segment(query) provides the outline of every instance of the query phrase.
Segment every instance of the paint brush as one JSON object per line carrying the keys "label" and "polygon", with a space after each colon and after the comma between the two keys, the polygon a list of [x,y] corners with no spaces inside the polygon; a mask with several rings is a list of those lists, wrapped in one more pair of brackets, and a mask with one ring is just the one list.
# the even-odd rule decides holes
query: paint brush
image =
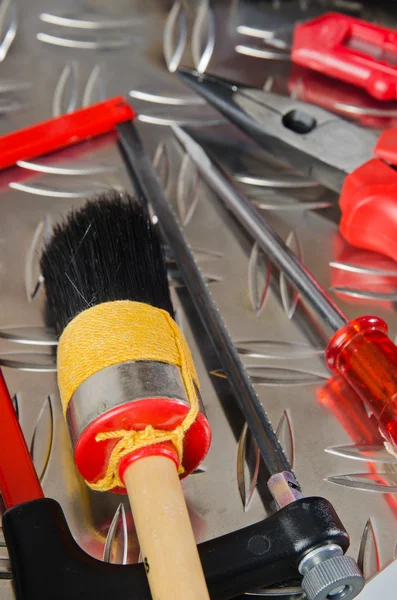
{"label": "paint brush", "polygon": [[183,334],[174,319],[161,243],[143,204],[114,192],[107,192],[71,214],[56,229],[42,256],[41,263],[47,293],[47,320],[59,337],[57,362],[59,388],[78,470],[92,489],[99,491],[128,492],[130,503],[152,595],[157,600],[202,600],[209,598],[179,478],[193,472],[208,451],[211,435],[209,425],[200,407],[199,384],[191,355]]}

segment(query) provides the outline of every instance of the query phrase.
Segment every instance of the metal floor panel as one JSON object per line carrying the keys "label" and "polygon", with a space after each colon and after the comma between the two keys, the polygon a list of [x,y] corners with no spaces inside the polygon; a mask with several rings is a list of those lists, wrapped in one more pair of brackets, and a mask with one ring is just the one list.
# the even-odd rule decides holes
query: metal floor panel
{"label": "metal floor panel", "polygon": [[[194,64],[221,74],[262,84],[266,79],[265,63],[234,54],[236,21],[242,22],[241,2],[164,2],[152,0],[22,1],[4,0],[0,6],[0,53],[6,54],[0,65],[0,134],[114,95],[125,94],[140,115],[140,130],[215,299],[296,472],[305,494],[323,496],[332,502],[352,538],[349,553],[358,559],[368,578],[395,557],[397,540],[397,461],[386,462],[380,443],[360,452],[366,436],[355,431],[332,397],[318,396],[329,376],[322,359],[328,333],[318,322],[207,187],[171,135],[166,123],[174,121],[198,127],[209,145],[215,135],[219,143],[212,148],[281,235],[349,315],[375,314],[389,322],[392,340],[397,335],[397,265],[386,258],[350,247],[338,235],[336,197],[271,160],[189,91],[165,65]],[[75,538],[85,551],[102,560],[105,551],[113,562],[137,562],[140,553],[126,500],[121,496],[91,492],[76,473],[57,390],[52,346],[17,342],[43,335],[44,294],[38,266],[40,250],[53,225],[72,207],[81,205],[85,198],[111,187],[131,189],[112,136],[106,136],[3,172],[0,177],[0,362],[46,494],[60,501]],[[229,391],[218,362],[180,279],[172,278],[173,297],[198,368],[204,404],[213,430],[213,445],[200,470],[183,483],[195,534],[200,542],[261,520],[267,513],[267,495],[256,448]],[[4,546],[0,555],[0,577],[10,573]],[[0,600],[12,598],[10,582],[1,582]],[[334,446],[354,445],[341,456],[325,451]],[[269,71],[278,70],[273,61]]]}

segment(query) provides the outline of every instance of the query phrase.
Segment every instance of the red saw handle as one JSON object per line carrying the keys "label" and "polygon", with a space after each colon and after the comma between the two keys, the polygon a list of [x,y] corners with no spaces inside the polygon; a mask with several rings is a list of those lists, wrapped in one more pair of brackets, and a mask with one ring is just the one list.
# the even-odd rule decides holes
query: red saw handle
{"label": "red saw handle", "polygon": [[71,113],[63,115],[11,133],[0,137],[0,170],[15,165],[18,160],[28,160],[71,145],[79,142],[114,130],[116,125],[121,122],[133,119],[135,114],[132,108],[125,100],[123,96],[118,96]]}
{"label": "red saw handle", "polygon": [[337,13],[328,13],[319,17],[296,26],[294,32],[291,53],[291,58],[293,62],[364,89],[372,96],[380,100],[397,100],[397,32],[391,29],[372,24],[361,20]]}

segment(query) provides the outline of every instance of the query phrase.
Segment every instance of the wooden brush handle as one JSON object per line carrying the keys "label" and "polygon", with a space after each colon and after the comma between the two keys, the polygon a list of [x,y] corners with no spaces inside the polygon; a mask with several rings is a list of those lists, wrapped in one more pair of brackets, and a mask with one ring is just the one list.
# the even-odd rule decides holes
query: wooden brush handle
{"label": "wooden brush handle", "polygon": [[133,462],[124,472],[124,480],[127,490],[153,600],[209,600],[209,596],[197,549],[195,540],[179,478],[174,462],[169,458],[161,456],[150,456]]}

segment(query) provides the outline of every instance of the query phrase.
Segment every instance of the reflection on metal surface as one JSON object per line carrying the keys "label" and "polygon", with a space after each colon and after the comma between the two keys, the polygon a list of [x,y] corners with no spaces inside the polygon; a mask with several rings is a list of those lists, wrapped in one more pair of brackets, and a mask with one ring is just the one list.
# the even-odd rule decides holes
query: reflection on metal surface
{"label": "reflection on metal surface", "polygon": [[348,298],[356,298],[381,302],[393,302],[397,296],[397,279],[396,262],[380,254],[355,248],[345,243],[341,238],[337,237],[335,241],[337,253],[334,260],[330,261],[331,271],[331,289]]}
{"label": "reflection on metal surface", "polygon": [[30,453],[40,482],[42,482],[46,473],[51,454],[53,444],[54,428],[54,417],[51,396],[48,396],[44,402],[40,410],[35,423],[30,448]]}
{"label": "reflection on metal surface", "polygon": [[221,379],[226,379],[226,376],[222,369],[216,369],[209,371],[209,373],[212,376],[217,377]]}
{"label": "reflection on metal surface", "polygon": [[13,92],[15,92],[28,89],[32,87],[32,83],[28,82],[12,80],[0,80],[0,93]]}
{"label": "reflection on metal surface", "polygon": [[262,59],[277,60],[290,60],[289,54],[285,52],[275,50],[244,45],[239,44],[235,48],[236,52],[240,54],[248,56]]}
{"label": "reflection on metal surface", "polygon": [[165,143],[162,140],[157,146],[155,152],[153,160],[153,165],[157,172],[159,178],[164,188],[166,191],[168,186],[169,180],[169,171],[170,165],[167,147]]}
{"label": "reflection on metal surface", "polygon": [[[179,272],[175,271],[177,272],[168,273],[168,278],[170,288],[181,288],[186,286],[183,279]],[[214,283],[218,283],[222,281],[222,277],[217,275],[209,274],[203,272],[202,274],[207,285],[213,284]]]}
{"label": "reflection on metal surface", "polygon": [[[393,268],[393,264],[390,265],[390,268],[385,269],[377,268],[372,268],[369,266],[365,266],[338,261],[330,261],[329,266],[333,268],[355,273],[359,274],[374,275],[384,276],[397,277],[397,268]],[[395,262],[390,260],[390,264]]]}
{"label": "reflection on metal surface", "polygon": [[[77,90],[78,68],[78,64],[76,61],[72,61],[65,65],[62,70],[59,78],[55,87],[52,106],[52,113],[53,117],[57,117],[65,113],[70,113],[77,109]],[[67,100],[65,97],[67,93],[67,87],[70,87]]]}
{"label": "reflection on metal surface", "polygon": [[[236,463],[238,487],[244,510],[247,511],[250,505],[257,483],[260,461],[260,452],[248,427],[247,423],[245,423],[242,430],[238,443],[237,452],[237,463]],[[248,444],[248,440],[253,446],[253,452],[249,453],[247,452]],[[245,465],[247,461],[248,466],[247,470],[249,479],[249,485],[246,484],[246,472]],[[249,460],[250,454],[253,456],[254,464],[252,465]]]}
{"label": "reflection on metal surface", "polygon": [[252,37],[260,38],[262,40],[273,37],[275,32],[256,28],[248,25],[238,25],[236,29],[237,33],[242,35],[246,35]]}
{"label": "reflection on metal surface", "polygon": [[218,252],[200,247],[193,246],[192,248],[194,252],[195,257],[198,262],[203,261],[212,260],[216,260],[221,258],[225,255],[221,252]]}
{"label": "reflection on metal surface", "polygon": [[302,202],[292,198],[277,195],[273,199],[251,199],[252,203],[260,209],[268,211],[286,211],[303,212],[311,210],[321,210],[332,206],[332,202],[319,200],[311,202],[308,201]]}
{"label": "reflection on metal surface", "polygon": [[123,503],[120,503],[115,513],[109,528],[104,548],[102,561],[110,563],[127,564],[128,544],[128,533],[126,516]]}
{"label": "reflection on metal surface", "polygon": [[253,186],[277,188],[308,188],[319,187],[318,183],[306,178],[288,174],[269,177],[257,176],[236,173],[233,176],[235,180],[241,183]]}
{"label": "reflection on metal surface", "polygon": [[181,61],[187,42],[187,17],[181,0],[175,0],[175,1],[168,15],[163,34],[163,49],[165,61],[169,71],[171,72],[175,72]]}
{"label": "reflection on metal surface", "polygon": [[[313,373],[303,370],[288,368],[253,365],[245,365],[253,383],[258,385],[269,386],[300,386],[320,384],[326,380],[328,376],[317,373]],[[222,378],[227,378],[221,369],[217,369],[210,372],[211,375]]]}
{"label": "reflection on metal surface", "polygon": [[29,103],[25,103],[17,101],[13,101],[11,102],[7,100],[2,100],[0,103],[0,114],[6,115],[6,114],[23,110],[27,108]]}
{"label": "reflection on metal surface", "polygon": [[[286,315],[289,320],[293,317],[295,310],[300,298],[299,292],[287,280],[283,272],[280,272],[280,294],[283,308]],[[303,261],[302,254],[302,247],[298,235],[292,230],[287,237],[286,242],[286,246],[292,250],[297,257],[299,261]]]}
{"label": "reflection on metal surface", "polygon": [[116,172],[118,169],[117,167],[109,164],[91,163],[79,163],[64,165],[57,165],[25,161],[19,161],[15,164],[22,168],[46,174],[55,175],[65,175],[69,176],[80,175],[87,175],[91,176],[106,173]]}
{"label": "reflection on metal surface", "polygon": [[248,265],[248,289],[249,297],[253,311],[257,317],[262,313],[265,303],[270,282],[271,272],[270,260],[263,252],[260,248],[257,242],[255,242],[252,248]]}
{"label": "reflection on metal surface", "polygon": [[31,352],[27,353],[10,352],[0,354],[0,366],[6,367],[18,370],[30,372],[38,372],[42,373],[47,372],[56,372],[56,361],[55,357],[49,354],[43,354]]}
{"label": "reflection on metal surface", "polygon": [[339,456],[356,460],[375,463],[382,463],[397,464],[397,457],[396,457],[388,452],[383,444],[353,444],[351,445],[332,446],[325,449],[325,452]]}
{"label": "reflection on metal surface", "polygon": [[200,0],[198,11],[193,25],[191,41],[192,54],[195,68],[199,73],[204,73],[207,68],[213,54],[215,43],[215,19],[214,12],[210,5],[210,0]]}
{"label": "reflection on metal surface", "polygon": [[325,353],[323,349],[315,348],[303,343],[298,343],[286,341],[268,340],[235,340],[235,345],[239,354],[248,356],[252,358],[275,359],[300,359],[304,358],[321,356]]}
{"label": "reflection on metal surface", "polygon": [[325,481],[358,490],[382,493],[393,493],[397,492],[397,473],[374,473],[362,473],[338,475],[326,477]]}
{"label": "reflection on metal surface", "polygon": [[0,338],[8,340],[15,343],[34,345],[55,346],[58,342],[54,331],[45,327],[23,326],[25,327],[6,327],[0,330]]}
{"label": "reflection on metal surface", "polygon": [[353,105],[340,102],[336,102],[334,105],[335,110],[350,114],[354,116],[368,116],[388,118],[393,118],[397,117],[397,108],[382,108],[382,106],[378,107],[362,106]]}
{"label": "reflection on metal surface", "polygon": [[87,107],[92,104],[102,101],[106,99],[106,95],[104,79],[102,75],[102,69],[100,64],[96,64],[93,68],[88,78],[84,91],[83,90],[82,105],[83,107]]}
{"label": "reflection on metal surface", "polygon": [[193,96],[177,97],[173,97],[157,94],[159,93],[152,93],[139,90],[129,90],[129,96],[135,99],[147,102],[158,104],[177,106],[193,106],[202,105],[206,103],[202,98]]}
{"label": "reflection on metal surface", "polygon": [[39,265],[39,258],[43,244],[43,236],[45,228],[45,221],[41,220],[38,224],[33,235],[31,243],[26,253],[24,273],[25,289],[28,302],[31,302],[35,297],[43,282],[43,278],[40,272]]}
{"label": "reflection on metal surface", "polygon": [[37,40],[47,44],[62,47],[89,50],[97,50],[116,49],[125,47],[131,45],[131,38],[128,36],[124,36],[120,34],[115,34],[106,38],[91,40],[79,39],[74,37],[68,38],[62,37],[41,32],[36,35]]}
{"label": "reflection on metal surface", "polygon": [[371,290],[364,290],[349,288],[341,286],[331,286],[329,289],[332,291],[354,298],[373,300],[384,301],[397,301],[397,285],[395,292],[386,293],[378,292]]}
{"label": "reflection on metal surface", "polygon": [[138,23],[138,19],[131,17],[125,17],[122,19],[115,19],[92,13],[80,14],[77,16],[66,14],[59,14],[46,12],[40,13],[40,20],[43,22],[62,27],[68,27],[72,28],[96,30],[113,29],[129,27]]}
{"label": "reflection on metal surface", "polygon": [[290,468],[294,469],[295,465],[295,444],[290,414],[290,411],[288,409],[284,410],[284,411],[276,429],[276,434],[292,467]]}
{"label": "reflection on metal surface", "polygon": [[365,526],[362,537],[357,560],[357,563],[365,578],[367,580],[380,571],[380,559],[378,546],[373,525],[371,518],[369,518]]}
{"label": "reflection on metal surface", "polygon": [[191,126],[199,125],[203,127],[215,126],[221,123],[223,119],[219,118],[216,119],[200,118],[201,119],[184,117],[180,118],[171,118],[160,116],[141,113],[136,118],[143,123],[147,123],[157,125],[172,126],[170,125]]}
{"label": "reflection on metal surface", "polygon": [[305,597],[300,586],[286,586],[282,587],[273,587],[265,588],[253,592],[249,592],[245,593],[245,596],[250,597],[269,597],[273,600],[276,598],[294,598],[294,600],[304,600]]}
{"label": "reflection on metal surface", "polygon": [[46,185],[32,184],[25,184],[18,182],[12,182],[8,185],[12,188],[19,191],[46,197],[72,199],[81,198],[85,198],[95,194],[99,194],[99,193],[109,189],[109,188],[106,184],[96,183],[91,183],[90,187],[79,188],[74,190],[70,189],[52,188]]}
{"label": "reflection on metal surface", "polygon": [[[320,403],[334,414],[352,440],[358,446],[372,448],[370,452],[374,453],[374,448],[383,447],[384,441],[374,420],[368,417],[364,404],[358,395],[348,384],[341,375],[331,377],[326,384],[318,392],[318,398]],[[384,501],[390,510],[387,514],[395,516],[393,520],[388,523],[391,527],[397,515],[397,503],[395,494],[397,482],[395,465],[384,461],[380,463],[373,461],[367,455],[366,460],[370,473],[365,473],[342,475],[338,475],[326,478],[325,481],[338,484],[344,486],[346,492],[350,489],[355,490],[379,492],[379,496],[382,501],[382,508],[381,513],[377,513],[377,518],[384,513]],[[356,498],[351,506],[360,506],[360,500],[355,493]],[[371,508],[376,505],[376,499],[372,498]],[[349,452],[346,457],[350,457]]]}
{"label": "reflection on metal surface", "polygon": [[[78,89],[79,65],[77,61],[71,61],[64,66],[54,90],[52,110],[54,118],[66,113],[72,112],[78,108]],[[97,102],[104,100],[106,96],[103,77],[102,76],[101,65],[97,64],[93,68],[88,77],[82,96],[81,107],[86,107]]]}
{"label": "reflection on metal surface", "polygon": [[200,176],[198,170],[188,154],[184,154],[177,178],[176,201],[178,210],[178,214],[182,227],[185,227],[191,220],[196,209],[200,196]]}
{"label": "reflection on metal surface", "polygon": [[18,24],[17,17],[17,8],[15,0],[2,0],[0,7],[0,31],[4,31],[3,37],[0,43],[0,62],[4,61],[15,38]]}

